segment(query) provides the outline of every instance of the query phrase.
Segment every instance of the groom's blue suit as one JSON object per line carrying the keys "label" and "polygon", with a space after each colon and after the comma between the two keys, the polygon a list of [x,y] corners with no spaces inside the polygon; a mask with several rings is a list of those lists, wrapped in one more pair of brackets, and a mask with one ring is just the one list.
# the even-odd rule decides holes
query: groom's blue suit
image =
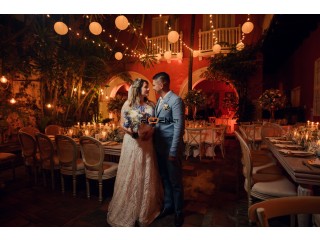
{"label": "groom's blue suit", "polygon": [[[154,138],[160,174],[163,182],[165,195],[164,198],[164,208],[173,209],[175,210],[176,214],[182,213],[183,205],[183,195],[182,172],[182,163],[184,147],[183,139],[184,129],[184,104],[181,98],[172,92],[170,90],[163,100],[162,105],[158,99],[155,111],[155,116],[160,119],[155,128],[155,136]],[[169,155],[176,158],[172,161],[168,160]]]}

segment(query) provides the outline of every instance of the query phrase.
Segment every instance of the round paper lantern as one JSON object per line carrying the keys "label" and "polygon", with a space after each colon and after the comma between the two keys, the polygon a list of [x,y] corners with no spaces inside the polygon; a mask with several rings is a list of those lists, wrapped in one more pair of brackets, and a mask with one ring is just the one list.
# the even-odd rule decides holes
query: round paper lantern
{"label": "round paper lantern", "polygon": [[171,51],[167,51],[164,53],[164,57],[166,60],[170,60],[172,55],[171,56]]}
{"label": "round paper lantern", "polygon": [[244,49],[244,43],[243,42],[239,42],[236,46],[236,48],[239,52],[240,51]]}
{"label": "round paper lantern", "polygon": [[156,54],[156,58],[155,56],[156,60],[158,60],[158,62],[161,58],[161,54]]}
{"label": "round paper lantern", "polygon": [[175,31],[170,31],[168,34],[168,41],[171,43],[176,43],[179,39],[179,33]]}
{"label": "round paper lantern", "polygon": [[254,24],[251,22],[245,22],[242,26],[242,32],[246,34],[250,33],[253,29],[254,28]]}
{"label": "round paper lantern", "polygon": [[182,60],[183,56],[181,52],[180,52],[178,53],[177,54],[177,58],[180,60]]}
{"label": "round paper lantern", "polygon": [[121,15],[122,16],[118,16],[115,20],[115,23],[116,27],[120,30],[124,30],[128,27],[129,23],[127,18],[125,16]]}
{"label": "round paper lantern", "polygon": [[219,44],[215,44],[212,49],[213,49],[213,53],[216,54],[220,53],[221,49],[221,46]]}
{"label": "round paper lantern", "polygon": [[102,30],[102,25],[101,27],[100,23],[96,22],[91,22],[89,26],[89,29],[92,34],[97,35],[101,34]]}
{"label": "round paper lantern", "polygon": [[199,50],[194,50],[193,53],[193,57],[198,57],[200,54]]}
{"label": "round paper lantern", "polygon": [[121,60],[123,58],[123,54],[121,52],[117,52],[115,53],[115,57],[117,60]]}
{"label": "round paper lantern", "polygon": [[54,29],[56,33],[60,35],[63,35],[67,34],[68,30],[68,28],[66,24],[62,22],[56,22],[54,25]]}

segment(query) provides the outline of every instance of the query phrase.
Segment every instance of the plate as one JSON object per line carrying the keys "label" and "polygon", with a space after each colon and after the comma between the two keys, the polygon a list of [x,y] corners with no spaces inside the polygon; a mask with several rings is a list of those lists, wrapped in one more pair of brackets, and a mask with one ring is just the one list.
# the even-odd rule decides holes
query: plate
{"label": "plate", "polygon": [[315,167],[320,167],[320,160],[318,159],[311,159],[307,161],[308,164]]}
{"label": "plate", "polygon": [[314,156],[314,153],[310,152],[300,151],[289,150],[281,149],[278,151],[280,152],[287,155],[292,156],[303,157]]}
{"label": "plate", "polygon": [[273,144],[277,147],[282,148],[292,149],[296,149],[297,150],[303,148],[299,145],[293,144],[292,145],[286,144],[282,144],[278,143],[280,144]]}

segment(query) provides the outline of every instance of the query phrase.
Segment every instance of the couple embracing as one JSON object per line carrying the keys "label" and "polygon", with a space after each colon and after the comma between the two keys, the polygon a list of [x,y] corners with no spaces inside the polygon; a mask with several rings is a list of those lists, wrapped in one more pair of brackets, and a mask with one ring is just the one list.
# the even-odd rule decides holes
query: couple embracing
{"label": "couple embracing", "polygon": [[[126,133],[124,137],[117,175],[114,188],[114,193],[108,209],[107,221],[112,226],[149,226],[156,218],[160,218],[170,214],[175,214],[174,226],[182,226],[184,218],[183,213],[183,195],[182,172],[184,120],[184,105],[182,99],[170,90],[170,78],[168,74],[164,72],[160,72],[153,77],[153,88],[160,96],[156,105],[148,100],[150,88],[148,82],[142,79],[136,79],[131,86],[128,95],[128,99],[124,104],[121,111],[121,125]],[[148,119],[158,119],[158,121],[148,123]]]}

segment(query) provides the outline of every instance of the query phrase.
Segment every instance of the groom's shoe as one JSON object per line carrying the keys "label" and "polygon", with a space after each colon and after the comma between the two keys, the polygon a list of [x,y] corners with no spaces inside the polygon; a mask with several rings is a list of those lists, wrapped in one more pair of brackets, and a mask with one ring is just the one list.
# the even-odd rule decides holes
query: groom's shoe
{"label": "groom's shoe", "polygon": [[158,217],[159,218],[157,219],[162,218],[173,213],[174,212],[173,208],[163,208]]}
{"label": "groom's shoe", "polygon": [[181,227],[183,225],[184,221],[184,217],[183,213],[179,213],[177,214],[176,212],[175,217],[174,223],[176,227]]}

